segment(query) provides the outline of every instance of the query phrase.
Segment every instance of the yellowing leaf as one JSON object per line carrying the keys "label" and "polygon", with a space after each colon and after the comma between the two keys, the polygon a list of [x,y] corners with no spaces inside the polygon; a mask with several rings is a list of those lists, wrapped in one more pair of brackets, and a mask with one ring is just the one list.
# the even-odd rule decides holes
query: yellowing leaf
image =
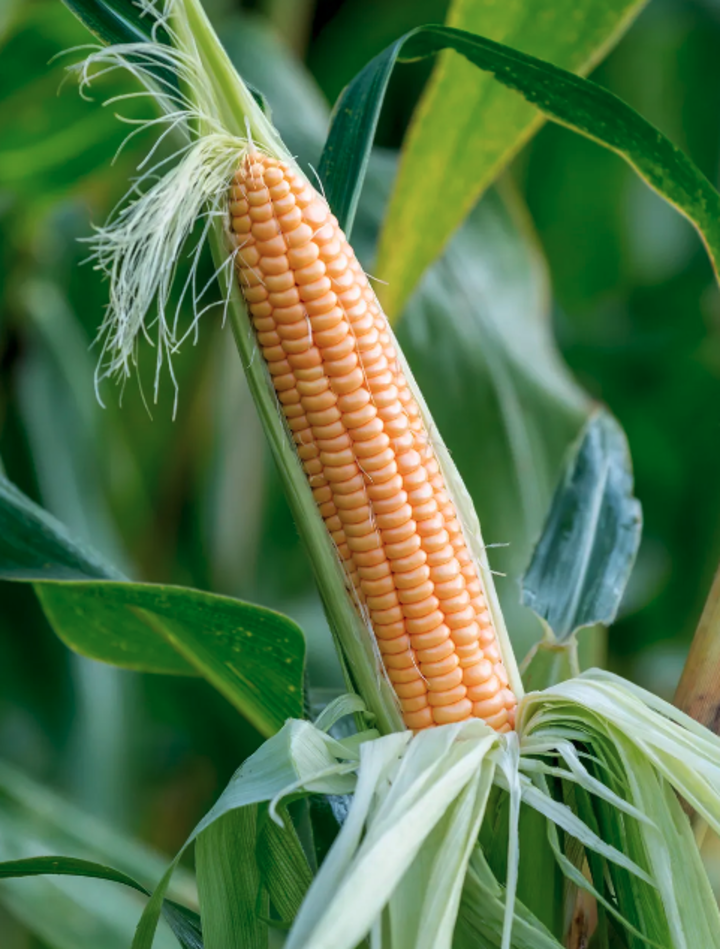
{"label": "yellowing leaf", "polygon": [[[509,89],[499,85],[491,74],[479,73],[467,60],[451,52],[442,53],[410,127],[380,244],[378,276],[389,284],[381,295],[389,316],[399,313],[425,269],[434,260],[480,196],[505,165],[541,125],[545,117]],[[481,35],[580,74],[586,74],[613,45],[645,3],[639,0],[472,0],[454,0],[446,25]]]}

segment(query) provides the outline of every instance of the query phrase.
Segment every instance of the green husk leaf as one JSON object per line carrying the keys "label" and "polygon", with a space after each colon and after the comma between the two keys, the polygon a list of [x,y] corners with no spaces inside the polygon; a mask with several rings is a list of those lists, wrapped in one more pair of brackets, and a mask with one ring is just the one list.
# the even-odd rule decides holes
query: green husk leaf
{"label": "green husk leaf", "polygon": [[[566,729],[568,723],[585,735],[583,743],[594,751],[590,767],[606,784],[609,776],[614,790],[645,816],[643,821],[625,815],[609,801],[597,803],[598,824],[604,834],[652,879],[652,889],[647,888],[641,875],[608,866],[618,902],[608,901],[570,867],[563,868],[578,886],[591,890],[613,915],[622,919],[629,934],[653,944],[681,949],[697,945],[716,946],[720,940],[720,915],[702,867],[688,819],[680,807],[676,794],[689,801],[713,829],[720,817],[720,739],[669,704],[609,673],[593,669],[543,692],[529,694],[521,705],[518,726],[532,750],[534,740],[552,741]],[[590,784],[580,781],[588,792],[593,793]],[[551,832],[551,842],[562,857]],[[603,766],[599,771],[595,759]]]}
{"label": "green husk leaf", "polygon": [[[349,814],[338,838],[315,879],[287,941],[287,949],[315,949],[355,947],[371,927],[409,867],[418,856],[426,838],[447,812],[448,806],[458,798],[458,808],[448,825],[448,833],[463,831],[470,836],[477,827],[487,798],[487,778],[478,782],[478,773],[496,739],[481,722],[474,728],[449,727],[418,735],[411,741],[408,733],[390,735],[362,746],[358,782]],[[438,949],[450,945],[457,895],[452,894],[455,878],[444,883],[450,887],[449,916],[442,913],[427,922],[431,930],[422,936]],[[422,889],[414,892],[418,904],[423,906],[427,888],[447,862],[449,855],[442,848],[434,854],[440,862],[433,873],[433,867],[418,868]],[[464,878],[464,867],[469,856],[467,838],[459,842],[461,859],[460,879]],[[415,945],[409,933],[392,946],[407,947]],[[453,741],[463,731],[478,738],[468,742]],[[470,784],[476,794],[463,799],[463,792]],[[394,771],[394,778],[387,791],[381,791]],[[383,794],[371,809],[374,795]]]}
{"label": "green husk leaf", "polygon": [[267,949],[268,942],[267,909],[267,898],[261,894],[260,874],[255,855],[257,843],[257,805],[230,811],[212,823],[198,837],[195,852],[196,867],[205,949],[225,949],[236,946],[246,949]]}
{"label": "green husk leaf", "polygon": [[260,810],[261,820],[257,844],[256,857],[263,885],[267,891],[273,909],[281,919],[270,922],[275,927],[288,928],[296,916],[311,883],[313,875],[296,830],[286,807],[282,805],[276,809],[282,824],[269,818],[267,810]]}
{"label": "green husk leaf", "polygon": [[[279,804],[290,795],[354,793],[342,827],[299,908],[285,945],[290,949],[352,949],[369,933],[385,932],[393,949],[451,949],[457,912],[462,908],[459,931],[467,937],[481,917],[489,923],[485,944],[507,949],[527,945],[528,926],[536,928],[542,945],[553,945],[552,938],[516,898],[520,800],[546,818],[549,845],[563,874],[575,886],[592,893],[633,943],[684,949],[697,945],[717,946],[720,915],[706,881],[690,826],[676,799],[675,791],[693,803],[711,824],[720,818],[720,741],[674,709],[613,676],[594,670],[540,693],[530,693],[519,705],[518,732],[499,736],[478,720],[412,734],[406,731],[380,737],[371,732],[339,742],[307,722],[291,721],[241,767],[216,805],[199,824],[187,845],[231,812],[244,808],[246,821],[257,804],[269,802],[269,819],[282,820]],[[500,927],[497,889],[483,860],[473,851],[487,807],[491,783],[509,794],[506,886]],[[149,901],[132,949],[149,949],[165,891],[180,854]],[[253,885],[244,885],[240,915],[254,912],[258,925],[268,917]],[[481,912],[460,895],[470,874],[470,891],[493,897]],[[595,867],[592,883],[580,870],[585,852]],[[558,828],[575,842],[569,850],[560,843]],[[553,786],[579,789],[558,799]],[[584,758],[573,745],[578,743],[593,750]],[[688,865],[688,879],[670,868]],[[292,912],[300,901],[299,891],[291,901]],[[604,879],[612,879],[613,889],[606,893]]]}
{"label": "green husk leaf", "polygon": [[[358,746],[378,734],[372,731],[358,736],[347,742],[338,742],[308,722],[291,720],[240,767],[217,802],[196,827],[162,877],[146,907],[137,929],[131,949],[152,949],[163,900],[179,862],[187,849],[217,822],[236,811],[245,812],[238,817],[238,823],[228,825],[243,835],[248,835],[248,822],[257,819],[249,815],[260,803],[271,803],[270,811],[286,797],[300,793],[346,794],[355,788],[354,772],[359,758]],[[247,927],[253,938],[258,938],[258,930],[252,930],[253,914],[261,920],[268,916],[261,902],[259,912],[256,896],[247,876],[234,882],[237,901],[235,912],[242,918],[232,921],[222,917],[223,910],[219,909],[218,932],[226,932],[229,926]],[[208,856],[213,849],[210,845],[205,852]],[[253,856],[257,837],[253,836]],[[247,902],[252,895],[252,908]]]}

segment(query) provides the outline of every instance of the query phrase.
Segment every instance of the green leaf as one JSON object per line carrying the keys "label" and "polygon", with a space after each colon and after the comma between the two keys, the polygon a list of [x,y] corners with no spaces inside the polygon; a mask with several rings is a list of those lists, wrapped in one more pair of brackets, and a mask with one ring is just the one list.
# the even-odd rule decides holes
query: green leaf
{"label": "green leaf", "polygon": [[[57,856],[42,856],[0,863],[0,879],[40,876],[67,876],[99,879],[124,885],[136,890],[146,896],[150,895],[149,891],[141,884],[125,873],[95,862],[76,858]],[[163,905],[163,914],[183,949],[203,949],[199,917],[187,909],[165,901]]]}
{"label": "green leaf", "polygon": [[148,896],[147,890],[130,876],[122,872],[95,862],[76,858],[57,856],[42,856],[12,861],[0,862],[0,878],[17,878],[41,875],[66,875],[102,879],[122,884],[137,890]]}
{"label": "green leaf", "polygon": [[570,458],[554,496],[546,524],[522,583],[522,602],[534,610],[548,625],[559,640],[567,640],[577,629],[598,623],[609,625],[614,620],[637,553],[642,529],[641,506],[632,494],[632,471],[627,442],[620,426],[607,412],[600,410],[591,418]]}
{"label": "green leaf", "polygon": [[[5,761],[0,761],[0,853],[18,858],[31,855],[33,847],[51,853],[64,853],[113,866],[146,884],[161,875],[166,865],[166,858],[146,845],[116,830],[106,822],[87,812],[31,778]],[[173,900],[193,905],[197,904],[194,882],[188,872],[184,870],[176,875],[170,895]],[[15,853],[15,842],[23,841],[23,846]]]}
{"label": "green leaf", "polygon": [[0,577],[6,579],[76,581],[103,579],[121,580],[123,576],[87,545],[73,538],[63,525],[36,505],[4,477],[0,474]]}
{"label": "green leaf", "polygon": [[[379,248],[383,279],[390,282],[384,296],[390,313],[399,313],[424,270],[433,261],[485,189],[543,121],[541,114],[488,75],[479,75],[465,59],[448,53],[441,55],[411,121]],[[484,0],[456,0],[451,4],[446,25],[484,36],[579,74],[586,74],[612,46],[644,4],[646,0],[535,0],[531,3]],[[416,200],[420,189],[424,200]]]}
{"label": "green leaf", "polygon": [[320,165],[320,174],[329,201],[346,232],[351,230],[380,111],[390,76],[397,61],[410,61],[453,48],[480,69],[491,72],[499,82],[518,92],[529,102],[553,120],[599,142],[622,156],[651,186],[690,220],[702,237],[717,273],[720,266],[720,195],[684,153],[620,99],[595,84],[545,62],[479,36],[446,27],[422,26],[404,35],[371,62],[347,87],[335,107],[333,122]]}
{"label": "green leaf", "polygon": [[304,663],[304,638],[298,626],[284,615],[240,601],[180,587],[122,582],[120,575],[93,551],[71,537],[63,526],[18,491],[7,479],[0,477],[0,579],[33,581],[46,614],[59,636],[72,648],[86,656],[132,669],[170,674],[201,674],[266,736],[278,730],[287,718],[302,715],[302,682]]}
{"label": "green leaf", "polygon": [[68,645],[89,657],[134,669],[182,674],[201,674],[266,736],[278,730],[287,718],[302,715],[302,679],[304,660],[304,638],[299,627],[286,616],[242,601],[185,588],[156,585],[102,582],[93,584],[43,585],[38,596],[55,630]]}
{"label": "green leaf", "polygon": [[153,21],[148,16],[142,17],[140,6],[130,0],[62,0],[65,4],[89,30],[106,44],[120,44],[149,41],[151,37],[151,28]]}
{"label": "green leaf", "polygon": [[[162,874],[167,859],[65,800],[5,762],[0,762],[0,852],[5,860],[0,873],[0,903],[52,949],[127,949],[135,922],[140,915],[150,883]],[[176,876],[162,912],[171,922],[189,949],[200,949],[191,932],[197,933],[197,914],[180,906],[176,901],[198,906],[194,882],[186,870]],[[171,949],[178,944],[167,927],[163,927],[157,949]],[[113,887],[99,881],[104,877],[126,885]],[[98,878],[72,879],[76,872]],[[46,857],[60,852],[64,857]]]}

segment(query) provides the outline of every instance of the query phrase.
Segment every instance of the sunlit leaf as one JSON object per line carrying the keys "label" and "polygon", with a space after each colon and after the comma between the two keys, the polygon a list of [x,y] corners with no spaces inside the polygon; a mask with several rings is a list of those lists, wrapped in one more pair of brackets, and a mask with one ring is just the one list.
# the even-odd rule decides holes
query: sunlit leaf
{"label": "sunlit leaf", "polygon": [[[379,248],[382,276],[389,284],[383,296],[390,312],[398,313],[425,269],[432,262],[490,182],[542,123],[542,116],[526,102],[486,74],[480,74],[464,58],[446,52],[440,56],[414,115],[403,148],[403,154]],[[454,0],[447,14],[446,25],[486,37],[583,75],[605,54],[643,6],[646,0],[534,0],[530,3],[483,0]],[[418,190],[424,198],[417,201]]]}
{"label": "sunlit leaf", "polygon": [[[329,201],[345,230],[351,230],[383,99],[395,64],[453,49],[482,70],[491,72],[497,80],[520,94],[548,117],[603,144],[626,159],[649,184],[693,223],[704,241],[716,269],[720,266],[720,195],[684,153],[619,98],[599,86],[541,60],[469,32],[438,26],[422,26],[404,35],[371,62],[348,86],[335,107],[333,124],[321,159],[320,172]],[[398,313],[394,303],[390,308],[391,316]]]}

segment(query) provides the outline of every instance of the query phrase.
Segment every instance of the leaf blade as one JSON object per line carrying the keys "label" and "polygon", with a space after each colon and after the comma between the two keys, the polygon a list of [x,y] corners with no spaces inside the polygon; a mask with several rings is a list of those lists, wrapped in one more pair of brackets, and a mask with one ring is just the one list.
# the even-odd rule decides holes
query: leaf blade
{"label": "leaf blade", "polygon": [[[380,243],[383,278],[390,283],[385,297],[389,312],[400,312],[414,285],[491,181],[542,124],[542,116],[488,75],[479,76],[465,60],[447,53],[440,56],[432,77],[411,120]],[[637,0],[537,0],[532,4],[506,2],[498,5],[484,0],[454,0],[445,24],[487,37],[583,75],[608,51],[645,3]],[[425,201],[417,202],[417,186],[421,185]]]}
{"label": "leaf blade", "polygon": [[301,716],[305,649],[303,632],[291,619],[271,610],[237,600],[186,588],[129,582],[91,548],[73,538],[67,529],[0,475],[0,579],[33,582],[41,602],[56,632],[70,648],[91,658],[132,669],[167,674],[201,674],[266,736],[281,728],[286,718]]}
{"label": "leaf blade", "polygon": [[[43,855],[15,860],[3,861],[0,865],[0,880],[53,876],[65,876],[78,878],[102,880],[119,884],[134,890],[147,897],[151,894],[142,884],[126,873],[96,862],[80,858],[50,855]],[[183,949],[203,949],[199,917],[193,911],[166,900],[163,903],[163,915]]]}
{"label": "leaf blade", "polygon": [[627,443],[621,428],[607,412],[600,410],[590,419],[568,463],[554,496],[544,529],[522,582],[522,602],[542,618],[561,642],[568,640],[577,629],[599,623],[609,625],[615,618],[639,545],[642,523],[640,503],[632,496],[632,472]]}
{"label": "leaf blade", "polygon": [[104,43],[119,44],[147,41],[151,39],[151,20],[141,15],[139,7],[128,0],[62,0],[65,4],[86,27]]}
{"label": "leaf blade", "polygon": [[[328,199],[345,231],[351,229],[384,94],[395,62],[423,58],[450,48],[460,53],[481,70],[491,72],[499,82],[516,91],[548,117],[616,152],[657,192],[693,223],[706,247],[717,274],[720,270],[720,195],[686,155],[628,105],[602,87],[541,60],[485,38],[452,28],[428,25],[410,31],[376,57],[346,89],[336,105],[319,172]],[[391,298],[390,316],[398,314]]]}

